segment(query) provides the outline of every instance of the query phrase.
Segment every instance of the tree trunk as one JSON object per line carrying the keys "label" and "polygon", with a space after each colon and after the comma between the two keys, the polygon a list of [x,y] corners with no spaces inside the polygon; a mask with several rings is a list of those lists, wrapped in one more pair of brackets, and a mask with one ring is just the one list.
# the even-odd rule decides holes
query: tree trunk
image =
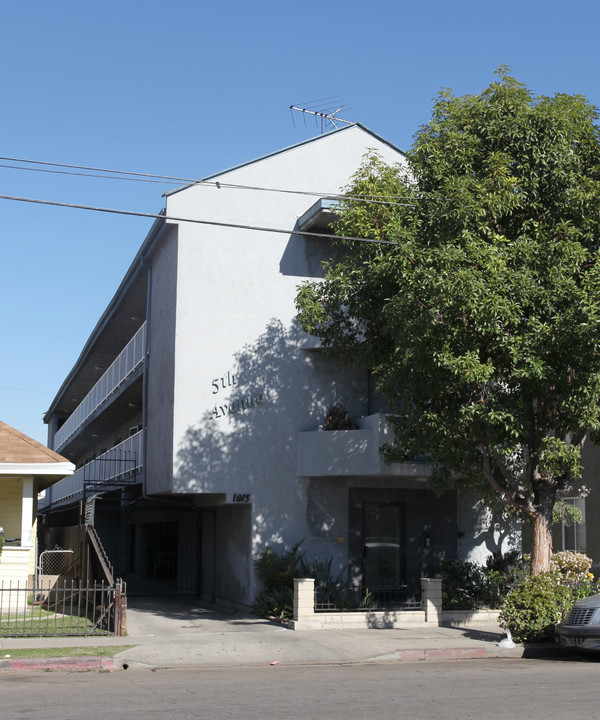
{"label": "tree trunk", "polygon": [[530,564],[532,576],[550,570],[550,560],[552,553],[552,509],[553,503],[543,503],[538,514],[530,517],[532,536],[531,562]]}

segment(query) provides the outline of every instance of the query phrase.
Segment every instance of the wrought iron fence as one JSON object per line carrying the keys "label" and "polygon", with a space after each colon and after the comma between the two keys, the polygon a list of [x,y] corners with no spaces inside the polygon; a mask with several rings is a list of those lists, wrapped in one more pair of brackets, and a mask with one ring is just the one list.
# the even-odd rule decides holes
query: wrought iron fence
{"label": "wrought iron fence", "polygon": [[315,586],[315,612],[354,611],[359,611],[385,609],[410,610],[420,609],[421,605],[420,595],[408,591],[407,585],[387,586],[366,586],[349,584],[349,585],[342,584],[334,586]]}
{"label": "wrought iron fence", "polygon": [[573,598],[577,600],[597,594],[600,594],[600,582],[594,581],[588,581],[590,582],[574,583],[563,583],[565,586],[570,588],[572,593]]}
{"label": "wrought iron fence", "polygon": [[124,635],[124,611],[126,592],[125,584],[119,581],[112,586],[103,584],[86,586],[76,581],[46,584],[42,581],[32,584],[13,581],[3,581],[0,585],[0,637],[39,637],[62,636]]}

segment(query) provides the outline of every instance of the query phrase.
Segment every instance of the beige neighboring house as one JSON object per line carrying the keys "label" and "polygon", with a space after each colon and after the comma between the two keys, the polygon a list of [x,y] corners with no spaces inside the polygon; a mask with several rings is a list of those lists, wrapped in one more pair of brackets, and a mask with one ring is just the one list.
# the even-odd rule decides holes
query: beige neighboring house
{"label": "beige neighboring house", "polygon": [[0,421],[0,526],[3,530],[6,541],[0,557],[0,583],[9,581],[25,583],[35,570],[36,555],[37,499],[38,493],[58,481],[72,474],[75,468],[73,464],[57,453],[10,426]]}

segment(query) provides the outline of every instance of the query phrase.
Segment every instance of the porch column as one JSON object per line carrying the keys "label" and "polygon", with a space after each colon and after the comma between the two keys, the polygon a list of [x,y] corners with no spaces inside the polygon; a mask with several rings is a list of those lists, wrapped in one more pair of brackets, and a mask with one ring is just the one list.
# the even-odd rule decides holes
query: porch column
{"label": "porch column", "polygon": [[32,541],[33,505],[33,496],[34,480],[32,476],[22,477],[22,497],[21,520],[21,539],[20,543],[22,547],[32,547]]}

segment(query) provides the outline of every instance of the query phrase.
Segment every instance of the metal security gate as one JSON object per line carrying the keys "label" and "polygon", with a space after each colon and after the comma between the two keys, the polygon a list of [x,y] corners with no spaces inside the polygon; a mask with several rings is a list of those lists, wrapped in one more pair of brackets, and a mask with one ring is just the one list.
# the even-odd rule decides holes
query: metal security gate
{"label": "metal security gate", "polygon": [[186,531],[178,520],[170,520],[160,521],[152,520],[133,523],[128,526],[125,541],[125,550],[118,552],[113,551],[109,553],[116,574],[127,582],[128,596],[193,596],[198,594],[198,560],[195,543],[186,543]]}

